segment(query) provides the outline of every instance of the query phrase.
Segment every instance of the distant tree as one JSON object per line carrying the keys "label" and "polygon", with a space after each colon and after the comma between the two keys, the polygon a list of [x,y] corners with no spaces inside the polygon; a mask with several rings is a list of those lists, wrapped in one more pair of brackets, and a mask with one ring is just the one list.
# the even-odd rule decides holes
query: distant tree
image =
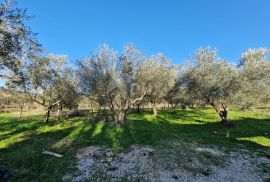
{"label": "distant tree", "polygon": [[187,106],[191,106],[193,103],[193,98],[192,100],[190,93],[189,95],[186,88],[182,86],[182,84],[181,80],[177,80],[174,85],[167,93],[165,97],[165,99],[171,106],[174,113],[179,105],[182,109],[186,109]]}
{"label": "distant tree", "polygon": [[61,74],[61,79],[59,79],[57,85],[56,83],[55,90],[56,98],[61,101],[57,103],[56,108],[57,106],[57,119],[60,120],[62,110],[64,107],[70,110],[73,110],[73,114],[75,114],[77,111],[79,103],[80,97],[78,90],[76,87],[77,84],[75,82],[74,77],[75,79],[74,72],[75,71],[68,69],[64,69],[66,70],[61,70],[64,72],[59,74]]}
{"label": "distant tree", "polygon": [[269,103],[270,99],[270,62],[267,57],[269,51],[265,48],[260,48],[256,49],[249,49],[242,54],[240,64],[240,70],[242,81],[243,86],[239,94],[238,100],[239,104],[243,109],[247,109],[257,104],[265,104]]}
{"label": "distant tree", "polygon": [[16,107],[19,107],[20,111],[19,117],[21,118],[22,117],[22,113],[26,103],[27,103],[31,100],[30,99],[27,93],[17,91],[12,89],[10,89],[12,99],[12,103],[18,106]]}
{"label": "distant tree", "polygon": [[31,100],[28,93],[27,92],[26,87],[29,82],[28,78],[26,74],[27,73],[24,66],[25,66],[25,62],[24,64],[22,64],[19,72],[11,72],[8,77],[10,79],[7,79],[5,85],[8,89],[11,95],[12,99],[12,103],[18,106],[20,110],[20,118],[21,118],[23,110],[25,106],[25,104],[31,102],[30,100]]}
{"label": "distant tree", "polygon": [[145,77],[148,79],[147,98],[149,98],[153,108],[153,113],[156,117],[157,113],[157,104],[162,100],[163,100],[167,93],[173,86],[175,81],[176,73],[175,67],[170,64],[168,60],[164,55],[160,54],[156,55],[158,56],[153,56],[145,63],[143,68],[145,73]]}
{"label": "distant tree", "polygon": [[19,72],[22,61],[27,58],[28,54],[33,54],[40,50],[40,46],[35,38],[35,34],[31,30],[25,23],[30,17],[26,15],[26,10],[20,9],[16,7],[16,3],[11,0],[4,0],[0,5],[0,72],[1,70],[0,76],[3,76],[3,69],[7,69],[17,73]]}
{"label": "distant tree", "polygon": [[186,109],[187,106],[191,106],[194,105],[194,99],[192,99],[192,96],[188,93],[187,89],[183,83],[184,82],[183,77],[183,76],[186,72],[186,68],[182,65],[177,65],[176,73],[176,77],[173,86],[170,88],[169,88],[164,98],[169,105],[171,105],[173,111],[175,112],[175,111],[177,107],[181,107],[182,109]]}
{"label": "distant tree", "polygon": [[87,97],[94,102],[98,103],[99,107],[98,114],[101,110],[101,106],[108,106],[109,102],[107,96],[108,85],[112,80],[115,73],[115,68],[117,56],[117,53],[104,44],[99,47],[90,58],[86,58],[78,62],[79,69],[77,73],[78,79],[78,83],[79,89],[81,94]]}
{"label": "distant tree", "polygon": [[67,73],[66,72],[68,66],[67,63],[67,58],[64,56],[60,56],[50,55],[47,57],[32,57],[31,62],[27,68],[27,75],[26,90],[30,96],[31,100],[47,108],[47,111],[44,120],[45,123],[47,123],[49,119],[51,111],[52,111],[53,107],[58,107],[58,113],[60,113],[59,109],[60,110],[65,103],[70,108],[71,99],[78,99],[70,93],[76,90],[74,85],[70,81]]}
{"label": "distant tree", "polygon": [[221,118],[221,123],[228,124],[228,108],[233,105],[234,101],[238,93],[241,88],[241,81],[239,78],[239,74],[235,66],[229,63],[225,60],[221,59],[217,57],[217,50],[209,48],[203,49],[197,49],[195,56],[195,61],[194,63],[183,77],[184,81],[183,83],[187,88],[188,93],[193,97],[193,99],[199,100],[203,104],[208,104],[212,106]]}
{"label": "distant tree", "polygon": [[2,88],[0,88],[0,107],[1,111],[3,109],[5,113],[8,111],[9,107],[13,104],[12,101],[13,101],[12,96],[9,91],[9,90]]}

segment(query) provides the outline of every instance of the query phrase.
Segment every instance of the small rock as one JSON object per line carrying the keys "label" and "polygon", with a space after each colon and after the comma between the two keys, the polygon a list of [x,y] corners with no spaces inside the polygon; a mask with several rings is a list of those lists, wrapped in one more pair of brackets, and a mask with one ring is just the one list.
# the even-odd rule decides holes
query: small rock
{"label": "small rock", "polygon": [[112,162],[113,158],[109,157],[108,159],[107,157],[107,160],[109,163]]}
{"label": "small rock", "polygon": [[197,148],[196,151],[201,152],[206,152],[210,153],[214,155],[222,155],[224,154],[219,151],[209,148]]}
{"label": "small rock", "polygon": [[113,152],[109,151],[111,152],[107,152],[106,155],[108,157],[112,157],[113,156]]}

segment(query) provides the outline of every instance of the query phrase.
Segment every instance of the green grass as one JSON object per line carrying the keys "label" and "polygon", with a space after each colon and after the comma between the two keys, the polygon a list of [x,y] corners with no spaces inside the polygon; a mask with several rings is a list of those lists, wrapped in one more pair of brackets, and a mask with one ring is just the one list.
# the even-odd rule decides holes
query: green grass
{"label": "green grass", "polygon": [[[126,149],[130,146],[135,144],[140,145],[150,145],[156,148],[162,147],[162,143],[169,140],[182,141],[199,145],[216,145],[222,147],[226,150],[235,150],[242,148],[253,151],[265,151],[270,149],[270,116],[268,110],[259,110],[255,112],[246,112],[234,110],[229,113],[229,117],[235,124],[233,128],[228,128],[220,124],[217,114],[211,109],[206,108],[198,110],[178,110],[175,114],[169,110],[160,111],[160,115],[156,118],[152,116],[150,111],[140,114],[130,113],[129,122],[119,127],[103,122],[94,123],[90,121],[86,121],[84,117],[73,117],[59,122],[52,120],[47,124],[42,124],[42,115],[30,115],[21,120],[11,114],[0,114],[0,167],[3,166],[11,170],[13,176],[11,181],[61,181],[62,176],[70,172],[74,171],[75,157],[76,151],[80,148],[92,145],[103,145],[111,147],[117,152]],[[64,158],[58,158],[42,154],[43,149],[63,154]],[[229,138],[225,137],[229,129]]]}

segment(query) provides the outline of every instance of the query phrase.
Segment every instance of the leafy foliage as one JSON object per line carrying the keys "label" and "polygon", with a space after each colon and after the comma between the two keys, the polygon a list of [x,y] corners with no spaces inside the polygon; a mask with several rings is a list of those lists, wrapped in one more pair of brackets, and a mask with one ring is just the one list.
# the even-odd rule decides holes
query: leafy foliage
{"label": "leafy foliage", "polygon": [[[0,4],[0,69],[1,71],[5,68],[16,72],[17,74],[20,70],[21,65],[23,60],[27,59],[28,55],[34,54],[38,51],[40,51],[40,46],[35,38],[35,34],[31,30],[25,23],[25,20],[28,20],[30,17],[26,15],[26,10],[21,9],[17,8],[15,3],[11,0],[6,0]],[[3,73],[1,72],[0,76],[3,76]]]}

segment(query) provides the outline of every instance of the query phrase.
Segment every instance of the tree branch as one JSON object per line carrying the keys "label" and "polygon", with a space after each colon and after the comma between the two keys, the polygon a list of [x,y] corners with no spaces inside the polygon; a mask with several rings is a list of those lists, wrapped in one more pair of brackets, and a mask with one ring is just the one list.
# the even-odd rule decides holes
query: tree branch
{"label": "tree branch", "polygon": [[143,94],[141,97],[137,98],[132,101],[131,100],[131,104],[133,104],[137,102],[137,101],[141,101],[143,99],[147,92],[145,90]]}

